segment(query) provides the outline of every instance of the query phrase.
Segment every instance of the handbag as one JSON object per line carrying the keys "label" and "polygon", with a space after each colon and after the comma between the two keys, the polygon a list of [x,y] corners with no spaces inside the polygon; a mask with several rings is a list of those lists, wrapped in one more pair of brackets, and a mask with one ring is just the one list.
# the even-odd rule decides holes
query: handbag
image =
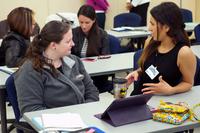
{"label": "handbag", "polygon": [[163,122],[172,124],[177,125],[181,124],[191,116],[191,114],[190,110],[186,105],[185,103],[179,103],[175,104],[173,103],[160,101],[160,105],[159,105],[157,110],[153,112],[153,120]]}

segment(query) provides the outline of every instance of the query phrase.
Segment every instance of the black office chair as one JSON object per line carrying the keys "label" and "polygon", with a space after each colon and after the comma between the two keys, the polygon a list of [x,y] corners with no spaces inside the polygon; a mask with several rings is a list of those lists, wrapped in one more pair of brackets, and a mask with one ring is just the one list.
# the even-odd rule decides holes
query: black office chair
{"label": "black office chair", "polygon": [[17,133],[23,133],[24,131],[30,133],[36,133],[36,131],[30,126],[25,122],[21,122],[19,121],[20,119],[20,111],[19,111],[17,98],[15,86],[14,82],[14,78],[13,75],[10,75],[6,81],[6,92],[7,90],[8,99],[10,102],[12,106],[14,113],[15,117],[15,121],[13,123],[9,129],[8,127],[8,132],[10,132],[15,128],[17,129]]}

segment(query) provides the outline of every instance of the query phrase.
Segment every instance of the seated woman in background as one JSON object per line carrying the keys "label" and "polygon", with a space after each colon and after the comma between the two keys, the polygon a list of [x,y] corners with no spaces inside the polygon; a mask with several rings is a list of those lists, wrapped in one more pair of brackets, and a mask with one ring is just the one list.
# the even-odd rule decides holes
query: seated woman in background
{"label": "seated woman in background", "polygon": [[[105,55],[110,53],[109,42],[108,36],[106,32],[100,28],[99,28],[97,24],[95,11],[94,8],[88,5],[84,5],[82,6],[81,6],[77,14],[80,25],[80,26],[74,29],[73,30],[73,40],[75,44],[75,45],[72,49],[72,54],[74,54],[80,57],[89,57],[94,56]],[[96,76],[91,78],[93,79],[95,85],[96,85],[100,92],[104,92],[108,90],[110,90],[111,89],[106,87],[109,87],[108,76]]]}
{"label": "seated woman in background", "polygon": [[0,66],[5,65],[9,67],[18,67],[20,63],[24,57],[30,42],[30,36],[31,36],[35,25],[34,14],[32,10],[28,8],[23,7],[19,7],[14,9],[9,13],[9,14],[7,18],[7,22],[9,26],[10,30],[10,31],[5,37],[3,40],[0,50],[1,51],[0,60]]}
{"label": "seated woman in background", "polygon": [[17,93],[17,97],[21,114],[32,111],[52,108],[65,106],[84,103],[88,102],[99,101],[99,94],[97,89],[92,82],[90,77],[85,70],[83,65],[79,58],[71,54],[71,49],[74,45],[72,38],[72,31],[69,23],[67,23],[56,21],[51,21],[44,26],[39,35],[35,36],[27,52],[25,60],[23,64],[14,76]]}
{"label": "seated woman in background", "polygon": [[185,92],[190,90],[193,85],[195,72],[196,68],[196,60],[195,56],[190,48],[190,43],[187,34],[184,29],[185,26],[183,20],[179,7],[175,4],[171,2],[165,2],[151,9],[150,13],[151,15],[149,29],[151,32],[152,39],[149,42],[143,52],[139,60],[140,69],[134,71],[127,76],[128,81],[128,85],[135,81],[139,78],[138,85],[140,87],[134,89],[131,95],[135,95],[143,93],[144,94],[149,94],[170,95]]}

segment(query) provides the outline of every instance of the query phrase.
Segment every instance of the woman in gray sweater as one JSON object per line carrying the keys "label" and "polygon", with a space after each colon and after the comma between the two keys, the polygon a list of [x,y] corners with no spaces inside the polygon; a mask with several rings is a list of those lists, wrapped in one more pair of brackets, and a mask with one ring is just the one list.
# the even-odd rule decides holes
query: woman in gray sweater
{"label": "woman in gray sweater", "polygon": [[29,49],[28,48],[27,56],[25,61],[15,76],[15,83],[17,92],[17,96],[21,115],[27,112],[45,109],[65,106],[83,103],[97,101],[99,100],[99,93],[97,89],[94,85],[90,77],[87,73],[82,63],[79,58],[71,54],[71,49],[74,45],[72,38],[72,31],[69,24],[56,21],[51,21],[45,25],[40,34],[35,37]]}

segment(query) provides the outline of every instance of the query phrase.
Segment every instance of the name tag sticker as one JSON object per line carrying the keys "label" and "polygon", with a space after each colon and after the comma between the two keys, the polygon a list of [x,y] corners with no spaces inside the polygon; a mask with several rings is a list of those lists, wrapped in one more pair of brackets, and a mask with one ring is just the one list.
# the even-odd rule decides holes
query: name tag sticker
{"label": "name tag sticker", "polygon": [[153,80],[159,73],[156,68],[156,66],[155,68],[152,64],[150,67],[149,65],[149,68],[145,70],[146,74]]}

